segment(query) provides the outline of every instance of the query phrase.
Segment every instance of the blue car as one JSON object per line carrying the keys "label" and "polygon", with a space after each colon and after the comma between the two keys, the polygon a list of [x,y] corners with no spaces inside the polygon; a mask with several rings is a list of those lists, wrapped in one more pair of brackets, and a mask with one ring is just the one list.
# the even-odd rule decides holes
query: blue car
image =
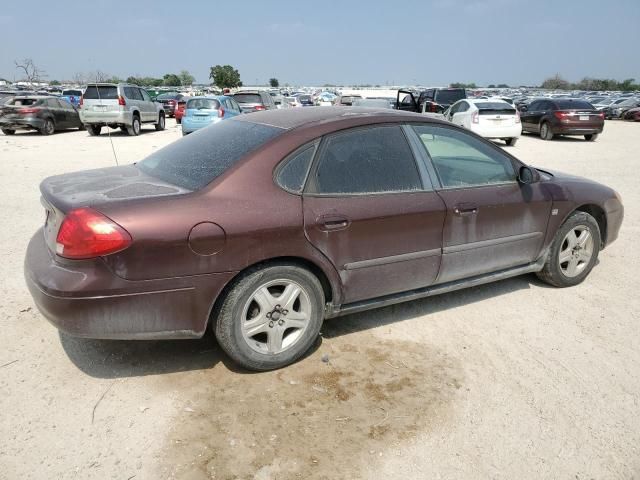
{"label": "blue car", "polygon": [[82,90],[76,89],[67,89],[62,91],[61,98],[65,99],[75,107],[78,108],[79,106],[80,99],[83,93]]}
{"label": "blue car", "polygon": [[226,96],[203,96],[201,97],[194,97],[188,100],[185,107],[185,112],[181,122],[183,136],[212,124],[242,114],[241,108],[233,98]]}

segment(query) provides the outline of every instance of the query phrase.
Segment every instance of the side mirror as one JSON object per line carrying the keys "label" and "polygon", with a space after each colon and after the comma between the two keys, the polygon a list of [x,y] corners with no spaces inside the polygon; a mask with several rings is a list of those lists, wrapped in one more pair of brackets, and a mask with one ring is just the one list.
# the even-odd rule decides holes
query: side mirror
{"label": "side mirror", "polygon": [[538,171],[531,167],[527,166],[522,166],[519,171],[518,176],[518,181],[523,184],[532,184],[538,182],[540,179],[540,175]]}

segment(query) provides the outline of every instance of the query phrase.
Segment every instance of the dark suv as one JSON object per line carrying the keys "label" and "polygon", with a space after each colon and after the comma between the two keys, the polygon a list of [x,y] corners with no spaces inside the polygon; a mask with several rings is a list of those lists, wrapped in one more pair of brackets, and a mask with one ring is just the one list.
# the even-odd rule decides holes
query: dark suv
{"label": "dark suv", "polygon": [[588,102],[579,99],[541,99],[533,101],[530,105],[521,107],[520,113],[523,132],[538,133],[543,140],[551,140],[556,135],[583,135],[587,141],[594,141],[603,130],[604,124],[604,113],[597,110]]}
{"label": "dark suv", "polygon": [[276,109],[277,107],[271,95],[267,91],[251,90],[244,90],[231,95],[240,106],[244,113],[249,113],[257,111]]}
{"label": "dark suv", "polygon": [[[466,90],[463,88],[431,88],[420,92],[408,90],[398,90],[397,94],[396,105],[399,110],[410,111],[420,113],[425,112],[438,113],[442,113],[451,105],[459,100],[467,98]],[[400,94],[405,94],[404,99],[400,100]]]}

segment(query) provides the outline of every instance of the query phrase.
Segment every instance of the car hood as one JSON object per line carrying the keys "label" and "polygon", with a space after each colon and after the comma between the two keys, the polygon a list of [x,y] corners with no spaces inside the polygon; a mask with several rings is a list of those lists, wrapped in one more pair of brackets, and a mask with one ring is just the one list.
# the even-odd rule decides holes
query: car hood
{"label": "car hood", "polygon": [[47,202],[63,212],[76,208],[132,200],[184,194],[191,191],[150,176],[133,165],[120,166],[81,171],[49,177],[42,181],[40,188],[42,195]]}

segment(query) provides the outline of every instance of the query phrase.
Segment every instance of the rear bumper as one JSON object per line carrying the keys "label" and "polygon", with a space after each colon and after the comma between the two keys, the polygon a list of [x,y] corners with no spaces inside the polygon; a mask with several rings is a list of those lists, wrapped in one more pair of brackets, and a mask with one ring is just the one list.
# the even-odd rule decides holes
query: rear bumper
{"label": "rear bumper", "polygon": [[516,138],[520,137],[522,130],[521,124],[516,124],[516,125],[488,127],[484,126],[472,125],[471,130],[476,133],[485,138]]}
{"label": "rear bumper", "polygon": [[10,129],[14,130],[23,129],[39,129],[43,128],[44,124],[44,120],[39,118],[27,118],[20,119],[0,119],[0,128]]}
{"label": "rear bumper", "polygon": [[586,126],[582,127],[564,126],[559,126],[552,129],[554,134],[575,135],[581,135],[599,133],[603,132],[603,126]]}
{"label": "rear bumper", "polygon": [[117,111],[109,112],[96,112],[80,109],[80,118],[83,124],[95,125],[99,125],[103,126],[112,124],[123,125],[131,125],[133,116],[130,112],[121,112]]}
{"label": "rear bumper", "polygon": [[56,328],[70,335],[89,338],[120,339],[195,338],[204,334],[214,301],[230,279],[235,275],[231,272],[146,281],[127,281],[113,274],[101,259],[72,262],[63,265],[57,262],[45,244],[42,228],[32,237],[27,250],[24,268],[25,280],[36,305],[41,312]]}

